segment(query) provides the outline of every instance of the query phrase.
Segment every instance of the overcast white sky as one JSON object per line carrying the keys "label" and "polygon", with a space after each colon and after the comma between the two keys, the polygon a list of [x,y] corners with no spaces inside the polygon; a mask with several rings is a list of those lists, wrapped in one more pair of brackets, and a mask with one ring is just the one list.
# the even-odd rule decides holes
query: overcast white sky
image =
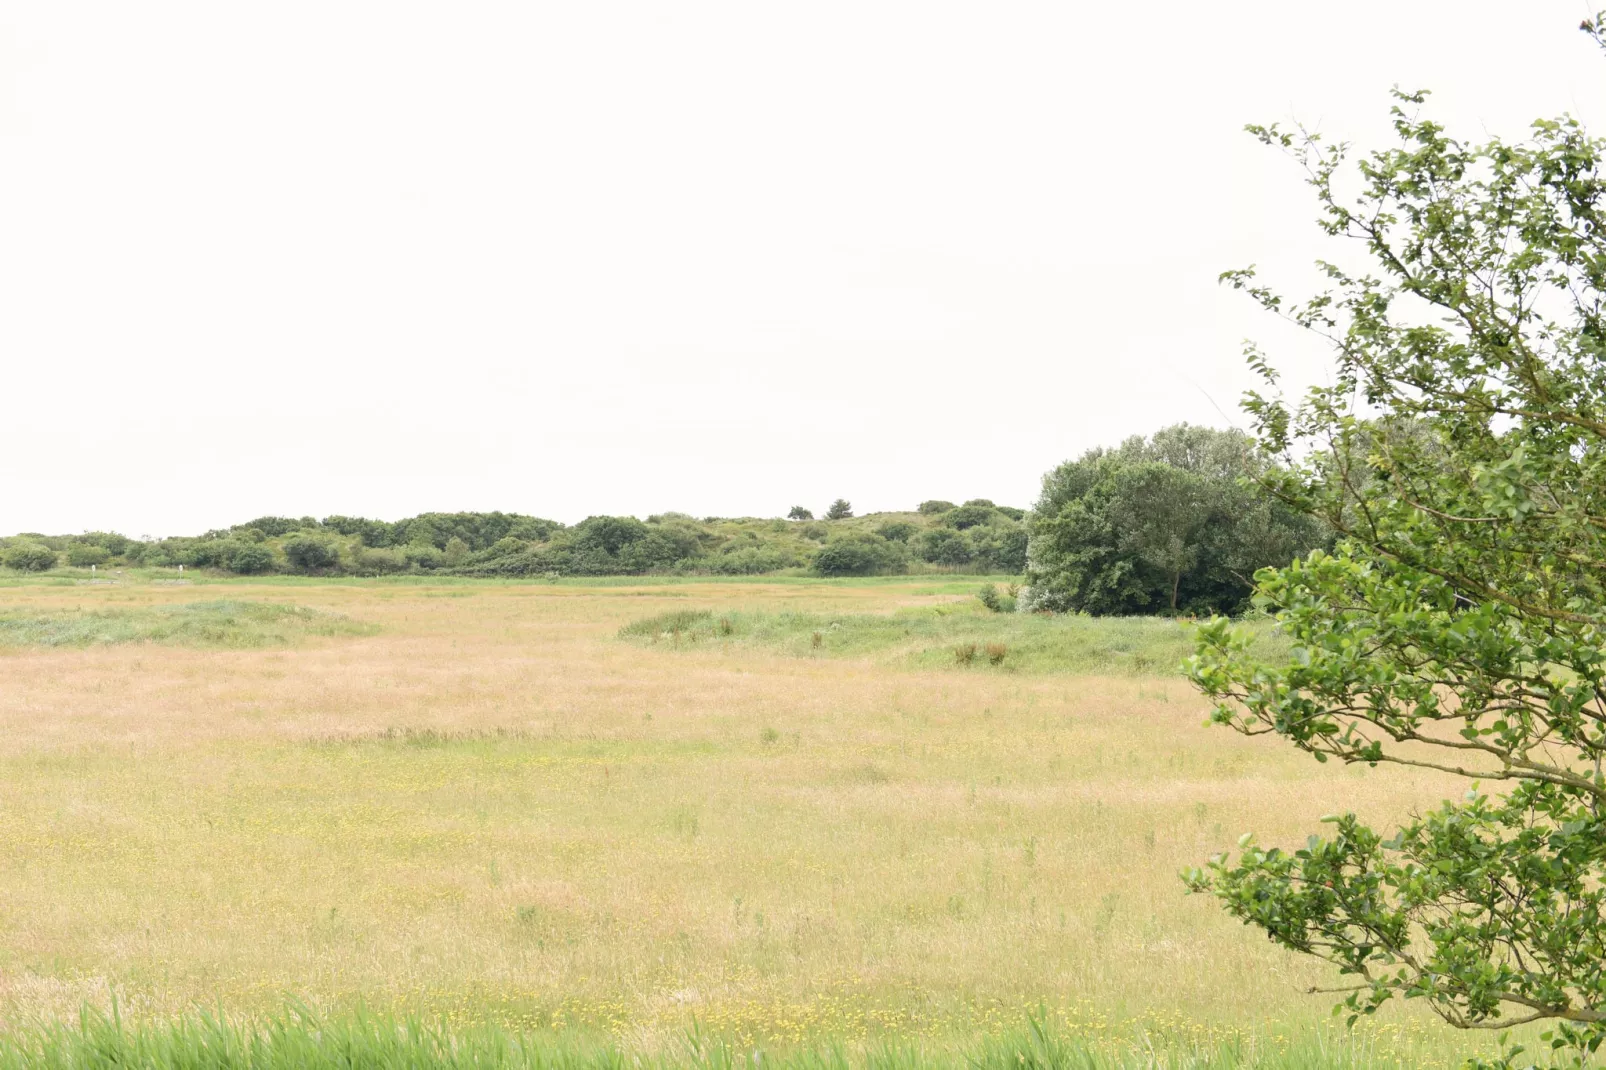
{"label": "overcast white sky", "polygon": [[1046,3],[361,3],[144,3],[0,3],[0,529],[186,534],[268,513],[399,517],[426,510],[503,509],[575,521],[591,513],[768,515],[846,495],[860,511],[906,508],[927,496],[1029,505],[1043,470],[1083,449],[1181,420],[1225,425],[1247,380],[1239,343],[1255,334],[1300,375],[1318,375],[1321,360],[1214,281],[1219,270],[1252,262],[1289,281],[1322,249],[1307,190],[1290,164],[1239,132],[1244,123],[1301,117],[1338,138],[1380,143],[1392,84],[1435,89],[1435,107],[1459,132],[1516,135],[1537,115],[1600,116],[1606,62],[1574,28],[1589,6],[1576,0],[1405,0]]}

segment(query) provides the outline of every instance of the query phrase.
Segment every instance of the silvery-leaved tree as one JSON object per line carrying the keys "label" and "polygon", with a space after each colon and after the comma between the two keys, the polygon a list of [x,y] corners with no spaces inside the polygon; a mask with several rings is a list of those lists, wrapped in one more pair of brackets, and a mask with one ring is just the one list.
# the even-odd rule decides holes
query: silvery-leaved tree
{"label": "silvery-leaved tree", "polygon": [[[1329,340],[1338,360],[1332,383],[1290,403],[1273,387],[1245,398],[1263,444],[1287,464],[1270,470],[1268,491],[1333,525],[1337,548],[1257,575],[1257,598],[1295,643],[1289,658],[1269,663],[1225,620],[1201,628],[1190,677],[1215,704],[1212,720],[1248,735],[1276,734],[1318,759],[1423,767],[1466,779],[1466,793],[1385,833],[1346,813],[1297,851],[1258,846],[1252,839],[1183,877],[1279,944],[1336,963],[1352,1021],[1396,996],[1421,998],[1453,1025],[1491,1030],[1544,1019],[1554,1059],[1585,1062],[1606,1037],[1606,320],[1606,147],[1569,118],[1537,122],[1523,142],[1460,142],[1422,114],[1424,94],[1395,93],[1396,147],[1355,158],[1304,130],[1251,129],[1304,166],[1328,235],[1356,240],[1370,266],[1362,273],[1322,263],[1329,287],[1303,303],[1286,302],[1243,270],[1223,276],[1272,311]],[[1277,379],[1265,355],[1251,350],[1250,363],[1273,385]],[[1600,42],[1599,20],[1584,26]]]}

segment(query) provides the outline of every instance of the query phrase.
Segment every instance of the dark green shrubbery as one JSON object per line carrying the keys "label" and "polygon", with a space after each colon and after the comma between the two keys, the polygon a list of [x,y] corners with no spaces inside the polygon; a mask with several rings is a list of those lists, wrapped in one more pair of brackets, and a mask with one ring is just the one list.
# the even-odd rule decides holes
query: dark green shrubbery
{"label": "dark green shrubbery", "polygon": [[800,505],[794,505],[788,512],[787,517],[790,520],[803,521],[810,521],[814,519],[812,511]]}
{"label": "dark green shrubbery", "polygon": [[324,572],[333,568],[339,563],[338,546],[331,539],[311,534],[299,534],[285,541],[283,548],[286,559],[293,569],[306,573]]}
{"label": "dark green shrubbery", "polygon": [[1253,574],[1262,566],[1284,564],[1331,540],[1325,527],[1246,485],[1246,481],[1268,473],[1272,466],[1245,434],[1182,424],[1161,430],[1148,440],[1133,436],[1116,449],[1094,449],[1044,476],[1043,492],[1031,518],[1027,600],[1031,609],[1125,615],[1169,610],[1208,614],[1238,612],[1248,604]]}
{"label": "dark green shrubbery", "polygon": [[943,524],[957,530],[964,530],[991,522],[999,516],[995,506],[981,501],[972,501],[947,512],[943,517]]}
{"label": "dark green shrubbery", "polygon": [[927,516],[943,514],[957,508],[953,502],[941,500],[929,500],[918,503],[917,512]]}
{"label": "dark green shrubbery", "polygon": [[222,563],[229,571],[244,575],[262,574],[272,571],[275,566],[275,558],[271,549],[263,543],[249,542],[238,542],[233,545]]}
{"label": "dark green shrubbery", "polygon": [[0,560],[7,567],[15,570],[29,572],[42,572],[53,568],[58,564],[57,553],[40,542],[18,542],[6,550]]}
{"label": "dark green shrubbery", "polygon": [[842,498],[838,498],[831,505],[825,515],[825,520],[842,520],[851,518],[853,514],[851,503]]}
{"label": "dark green shrubbery", "polygon": [[969,540],[961,532],[946,528],[931,528],[922,533],[916,543],[916,551],[922,560],[939,565],[957,566],[969,563],[974,553]]}
{"label": "dark green shrubbery", "polygon": [[906,543],[921,530],[917,525],[904,521],[893,521],[879,525],[875,533],[890,541],[902,543]]}
{"label": "dark green shrubbery", "polygon": [[907,564],[904,548],[899,544],[873,534],[852,534],[828,541],[815,555],[812,569],[821,576],[857,576],[905,572]]}

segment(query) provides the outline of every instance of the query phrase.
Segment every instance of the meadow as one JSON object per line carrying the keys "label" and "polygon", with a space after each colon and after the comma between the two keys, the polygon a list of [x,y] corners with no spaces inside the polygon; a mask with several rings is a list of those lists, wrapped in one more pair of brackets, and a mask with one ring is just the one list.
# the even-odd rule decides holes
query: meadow
{"label": "meadow", "polygon": [[542,582],[293,579],[162,582],[131,572],[112,581],[11,577],[0,599],[0,1066],[97,1065],[85,1052],[151,1065],[563,1065],[1394,1066],[1451,1065],[1494,1041],[1449,1030],[1417,1007],[1393,1008],[1349,1031],[1330,1016],[1332,972],[1279,950],[1182,888],[1176,874],[1253,830],[1263,842],[1300,842],[1325,813],[1347,809],[1385,820],[1460,789],[1427,773],[1320,766],[1277,744],[1204,727],[1205,706],[1174,670],[1189,647],[1185,623],[989,614],[974,599],[979,577]]}

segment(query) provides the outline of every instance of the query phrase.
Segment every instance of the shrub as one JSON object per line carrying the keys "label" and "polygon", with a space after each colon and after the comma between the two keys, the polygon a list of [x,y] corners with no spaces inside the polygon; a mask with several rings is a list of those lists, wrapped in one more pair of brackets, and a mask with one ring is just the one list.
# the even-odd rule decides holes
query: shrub
{"label": "shrub", "polygon": [[826,520],[839,520],[851,518],[853,514],[851,504],[846,499],[838,498],[831,505],[824,516]]}
{"label": "shrub", "polygon": [[441,551],[432,545],[424,544],[409,544],[403,551],[403,556],[409,565],[428,570],[440,568],[443,564],[443,555]]}
{"label": "shrub", "polygon": [[283,548],[286,558],[292,567],[303,572],[313,572],[326,570],[335,566],[339,559],[338,546],[329,539],[309,534],[299,534],[285,541]]}
{"label": "shrub", "polygon": [[1028,533],[1024,527],[1012,523],[1006,526],[991,526],[974,529],[968,533],[976,562],[988,571],[1020,575],[1026,568],[1028,544]]}
{"label": "shrub", "polygon": [[391,548],[360,547],[353,554],[351,565],[352,570],[360,575],[383,575],[406,571],[410,563],[404,550]]}
{"label": "shrub", "polygon": [[987,584],[979,590],[977,596],[979,601],[989,610],[996,613],[1014,612],[1017,607],[1016,588],[1011,588],[1008,592],[1001,591],[995,584]]}
{"label": "shrub", "polygon": [[1008,650],[1006,645],[1001,643],[991,643],[986,645],[985,650],[988,662],[995,666],[1003,663],[1007,656]]}
{"label": "shrub", "polygon": [[920,503],[917,508],[917,512],[923,515],[938,515],[946,513],[956,508],[954,503],[942,500],[928,500]]}
{"label": "shrub", "polygon": [[959,531],[991,522],[998,514],[996,509],[989,504],[980,504],[976,501],[967,503],[947,513],[943,518],[943,523]]}
{"label": "shrub", "polygon": [[951,565],[962,565],[968,563],[973,556],[970,541],[961,532],[948,528],[932,528],[922,533],[917,541],[916,550],[921,559],[934,564]]}
{"label": "shrub", "polygon": [[998,512],[1017,522],[1022,520],[1025,515],[1025,511],[1019,508],[1007,506],[999,506],[995,507]]}
{"label": "shrub", "polygon": [[75,567],[87,567],[105,564],[112,557],[111,552],[102,546],[88,543],[75,543],[68,549],[67,556],[68,564]]}
{"label": "shrub", "polygon": [[453,567],[463,563],[470,553],[469,545],[460,537],[453,535],[447,541],[443,551],[443,561],[449,567]]}
{"label": "shrub", "polygon": [[489,552],[490,556],[497,557],[510,555],[523,551],[528,544],[522,540],[514,537],[510,536],[498,540],[490,547]]}
{"label": "shrub", "polygon": [[814,519],[812,511],[800,505],[795,505],[789,511],[787,515],[787,519],[801,521],[810,521]]}
{"label": "shrub", "polygon": [[264,573],[272,570],[275,563],[274,555],[269,547],[261,543],[241,542],[231,546],[221,562],[229,571],[247,575]]}
{"label": "shrub", "polygon": [[974,662],[978,652],[978,647],[976,643],[970,642],[956,646],[954,650],[956,663],[963,665],[968,665]]}
{"label": "shrub", "polygon": [[816,554],[813,565],[815,572],[823,576],[848,576],[900,572],[904,570],[905,562],[903,547],[878,536],[869,534],[855,534],[827,542]]}
{"label": "shrub", "polygon": [[880,525],[876,530],[876,534],[890,541],[905,543],[920,531],[916,525],[902,521],[891,521]]}
{"label": "shrub", "polygon": [[54,568],[57,563],[56,553],[40,543],[23,542],[10,547],[0,559],[9,568],[20,571],[31,572],[42,572]]}
{"label": "shrub", "polygon": [[963,503],[962,507],[979,507],[989,509],[996,509],[995,505],[990,499],[970,499]]}

